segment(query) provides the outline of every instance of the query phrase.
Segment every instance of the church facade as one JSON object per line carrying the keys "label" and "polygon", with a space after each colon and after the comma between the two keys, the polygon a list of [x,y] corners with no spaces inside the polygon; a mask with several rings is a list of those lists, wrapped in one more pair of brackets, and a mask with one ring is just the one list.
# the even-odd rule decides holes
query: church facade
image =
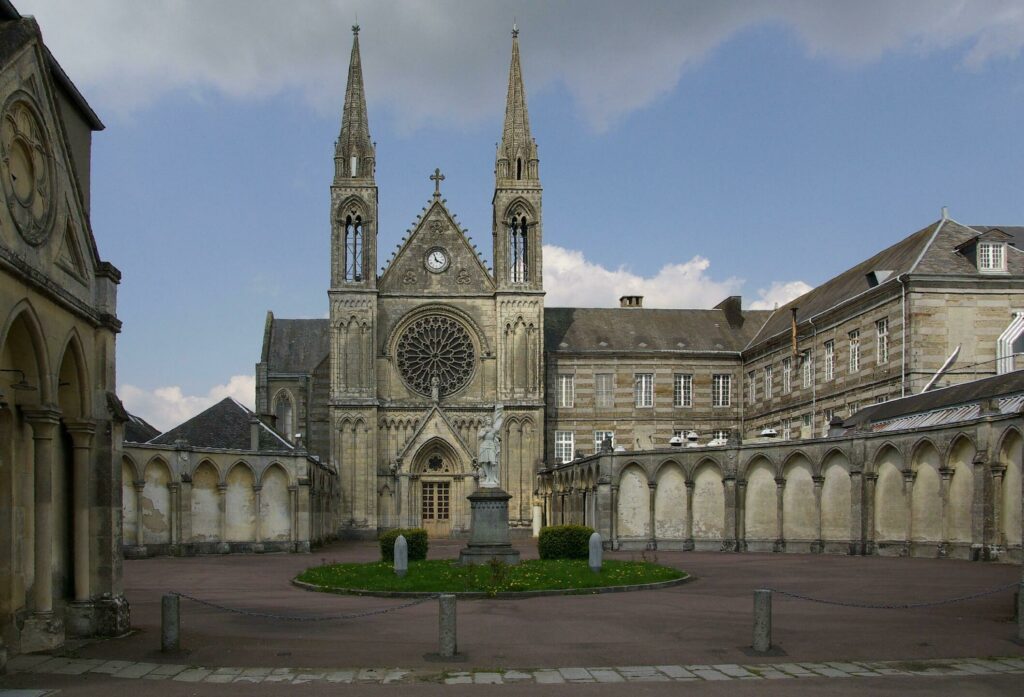
{"label": "church facade", "polygon": [[422,526],[438,537],[464,534],[470,524],[467,497],[477,485],[478,440],[498,405],[504,406],[500,483],[511,495],[510,524],[524,532],[537,516],[550,519],[550,506],[542,504],[543,472],[601,451],[603,446],[639,452],[667,447],[671,441],[723,445],[769,434],[786,441],[826,438],[831,423],[869,405],[919,392],[956,349],[961,363],[942,378],[944,385],[1016,370],[1024,342],[1024,228],[961,225],[947,215],[773,312],[744,310],[740,297],[728,297],[712,309],[646,309],[640,297],[624,297],[619,308],[553,308],[544,306],[542,190],[537,146],[531,134],[517,38],[514,31],[504,125],[495,160],[492,229],[493,268],[488,267],[440,195],[441,172],[434,171],[435,194],[378,275],[378,193],[356,28],[330,195],[331,265],[328,319],[282,320],[268,313],[260,362],[256,366],[258,414],[286,438],[337,469],[339,480],[338,530],[341,535],[368,536],[395,526]]}

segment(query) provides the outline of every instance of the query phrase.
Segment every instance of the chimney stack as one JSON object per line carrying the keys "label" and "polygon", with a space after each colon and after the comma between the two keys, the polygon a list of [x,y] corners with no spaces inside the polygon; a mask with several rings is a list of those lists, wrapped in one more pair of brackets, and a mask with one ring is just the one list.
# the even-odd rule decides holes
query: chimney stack
{"label": "chimney stack", "polygon": [[625,295],[620,297],[620,308],[642,308],[643,304],[643,296],[637,295]]}

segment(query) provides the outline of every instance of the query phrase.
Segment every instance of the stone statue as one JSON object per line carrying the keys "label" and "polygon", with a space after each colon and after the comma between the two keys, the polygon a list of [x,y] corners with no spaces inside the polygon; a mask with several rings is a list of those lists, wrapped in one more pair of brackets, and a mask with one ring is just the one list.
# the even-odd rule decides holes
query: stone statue
{"label": "stone statue", "polygon": [[481,471],[480,488],[500,488],[499,464],[500,460],[501,439],[500,435],[503,422],[503,408],[500,404],[495,407],[493,419],[489,420],[480,431],[479,440],[478,463]]}
{"label": "stone statue", "polygon": [[432,374],[430,381],[432,402],[435,404],[438,404],[440,397],[440,382],[439,378],[436,374]]}

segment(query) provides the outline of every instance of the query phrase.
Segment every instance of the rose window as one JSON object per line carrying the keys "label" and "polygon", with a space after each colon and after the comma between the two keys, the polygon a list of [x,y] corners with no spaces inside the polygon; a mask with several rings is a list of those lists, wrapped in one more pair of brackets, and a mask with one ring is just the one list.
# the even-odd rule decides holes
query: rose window
{"label": "rose window", "polygon": [[475,364],[475,349],[469,333],[462,324],[446,316],[432,315],[414,321],[404,331],[399,339],[396,352],[397,366],[402,377],[409,387],[423,395],[430,395],[436,382],[439,396],[453,393],[465,386],[473,375]]}

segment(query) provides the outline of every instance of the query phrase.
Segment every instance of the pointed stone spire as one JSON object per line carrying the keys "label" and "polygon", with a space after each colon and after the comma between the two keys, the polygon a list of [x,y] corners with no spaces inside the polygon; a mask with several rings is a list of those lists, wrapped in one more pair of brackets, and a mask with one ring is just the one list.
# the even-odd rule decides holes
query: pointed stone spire
{"label": "pointed stone spire", "polygon": [[370,136],[358,38],[359,26],[353,25],[353,40],[340,134],[336,144],[336,180],[353,178],[370,179],[374,178],[375,149]]}
{"label": "pointed stone spire", "polygon": [[512,52],[503,132],[496,159],[496,176],[498,180],[527,181],[535,183],[539,180],[537,145],[531,136],[525,90],[522,76],[518,38],[518,28],[514,25],[512,33]]}

